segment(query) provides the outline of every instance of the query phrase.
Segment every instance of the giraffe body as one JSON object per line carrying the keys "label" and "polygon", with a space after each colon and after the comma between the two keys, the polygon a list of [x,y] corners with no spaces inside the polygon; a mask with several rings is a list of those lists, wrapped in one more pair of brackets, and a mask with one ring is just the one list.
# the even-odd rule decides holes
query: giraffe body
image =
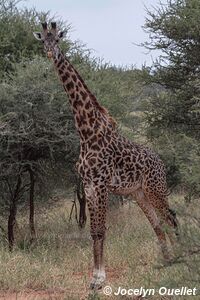
{"label": "giraffe body", "polygon": [[167,196],[167,190],[165,172],[165,168],[162,161],[159,158],[152,150],[132,142],[123,137],[116,132],[107,130],[107,133],[103,134],[100,138],[96,137],[95,144],[88,145],[87,149],[82,148],[81,154],[79,158],[78,171],[85,183],[92,182],[99,180],[104,183],[109,191],[116,194],[127,195],[132,194],[139,189],[143,189],[150,192],[164,196]]}
{"label": "giraffe body", "polygon": [[60,50],[57,43],[63,34],[57,32],[56,24],[52,22],[52,27],[50,31],[47,28],[47,24],[43,23],[43,33],[34,33],[37,39],[42,40],[48,57],[52,58],[59,77],[68,96],[74,117],[76,127],[80,137],[80,154],[77,169],[82,178],[90,216],[91,235],[93,240],[94,264],[93,276],[91,284],[92,289],[100,287],[105,279],[105,272],[103,260],[103,249],[106,227],[106,216],[109,192],[122,195],[130,195],[134,197],[148,219],[158,238],[164,258],[168,261],[169,257],[166,242],[166,236],[161,225],[161,219],[174,229],[177,229],[177,222],[175,214],[169,207],[167,199],[168,194],[166,180],[165,168],[163,163],[158,156],[150,149],[134,143],[121,136],[117,131],[115,127],[115,122],[104,107],[100,105],[95,97],[89,90],[81,77],[75,69],[65,57]]}

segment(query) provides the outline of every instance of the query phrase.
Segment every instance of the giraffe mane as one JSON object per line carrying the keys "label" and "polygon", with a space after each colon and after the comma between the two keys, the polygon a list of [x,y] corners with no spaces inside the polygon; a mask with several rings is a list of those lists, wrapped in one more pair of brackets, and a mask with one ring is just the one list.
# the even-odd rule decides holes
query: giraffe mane
{"label": "giraffe mane", "polygon": [[91,101],[92,99],[92,104],[104,115],[106,116],[109,121],[112,125],[114,129],[116,128],[116,124],[117,124],[116,120],[110,115],[108,111],[104,106],[100,105],[96,98],[94,94],[92,94],[86,85],[83,79],[82,78],[75,69],[74,70],[77,75],[79,79],[83,85],[85,89],[88,93],[90,97]]}
{"label": "giraffe mane", "polygon": [[105,107],[100,105],[95,96],[91,93],[90,92],[90,97],[94,106],[104,115],[105,115],[113,126],[115,129],[116,127],[116,123],[115,119],[111,116],[110,115],[108,111]]}

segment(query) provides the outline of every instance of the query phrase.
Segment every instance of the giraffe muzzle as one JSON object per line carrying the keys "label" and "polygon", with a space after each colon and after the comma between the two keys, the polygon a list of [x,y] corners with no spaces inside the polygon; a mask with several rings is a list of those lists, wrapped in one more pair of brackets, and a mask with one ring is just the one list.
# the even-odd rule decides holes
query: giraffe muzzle
{"label": "giraffe muzzle", "polygon": [[49,51],[47,52],[47,56],[50,60],[52,57],[53,56],[51,51]]}

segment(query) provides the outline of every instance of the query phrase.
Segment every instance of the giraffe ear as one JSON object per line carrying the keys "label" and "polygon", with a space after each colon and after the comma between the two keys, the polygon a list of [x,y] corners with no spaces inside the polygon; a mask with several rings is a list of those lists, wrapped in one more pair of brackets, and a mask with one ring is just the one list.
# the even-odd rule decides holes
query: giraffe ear
{"label": "giraffe ear", "polygon": [[58,34],[59,39],[61,39],[65,37],[67,33],[66,29],[65,31],[60,31]]}
{"label": "giraffe ear", "polygon": [[33,34],[36,39],[41,41],[42,39],[42,34],[39,32],[33,32]]}

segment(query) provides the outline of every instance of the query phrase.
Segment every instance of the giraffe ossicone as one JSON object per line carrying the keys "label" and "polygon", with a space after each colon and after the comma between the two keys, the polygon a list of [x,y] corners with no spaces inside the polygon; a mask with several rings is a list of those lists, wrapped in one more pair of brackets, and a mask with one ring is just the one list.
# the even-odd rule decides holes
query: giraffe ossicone
{"label": "giraffe ossicone", "polygon": [[166,181],[166,174],[164,165],[159,156],[150,149],[126,139],[117,132],[114,119],[110,116],[108,112],[104,107],[100,105],[95,96],[90,91],[77,71],[61,51],[58,44],[60,39],[64,36],[64,32],[58,32],[56,23],[52,22],[49,30],[46,22],[42,24],[43,31],[34,33],[35,37],[43,42],[45,51],[48,57],[53,59],[55,68],[66,92],[69,100],[74,117],[75,125],[80,137],[80,154],[77,169],[82,178],[90,216],[91,235],[93,240],[94,270],[91,287],[97,289],[102,286],[105,279],[105,271],[103,259],[103,250],[106,227],[106,218],[108,198],[108,192],[124,195],[130,195],[135,198],[139,206],[143,211],[150,223],[158,239],[162,253],[167,262],[170,258],[167,247],[166,238],[166,234],[162,226],[163,221],[173,229],[178,236],[178,223],[175,212],[169,208],[167,197],[168,193]]}

